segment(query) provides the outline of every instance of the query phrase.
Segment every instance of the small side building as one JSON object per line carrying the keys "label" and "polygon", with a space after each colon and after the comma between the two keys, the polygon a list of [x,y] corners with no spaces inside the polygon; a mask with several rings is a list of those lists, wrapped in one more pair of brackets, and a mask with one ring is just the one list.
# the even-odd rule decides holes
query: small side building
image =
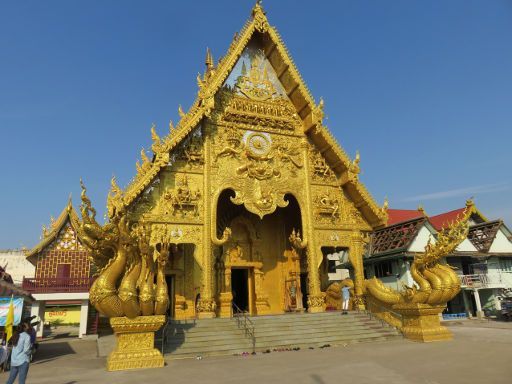
{"label": "small side building", "polygon": [[[78,217],[70,200],[65,208],[56,220],[52,218],[49,230],[43,227],[42,241],[26,253],[27,260],[35,266],[35,274],[33,278],[23,278],[23,289],[31,293],[35,300],[32,306],[31,314],[41,317],[41,323],[68,324],[79,323],[79,338],[88,333],[95,333],[95,322],[97,325],[97,316],[95,311],[90,311],[89,298],[89,289],[92,283],[91,266],[86,249],[82,245],[77,233]],[[38,337],[43,337],[43,326],[38,329]]]}
{"label": "small side building", "polygon": [[410,271],[410,266],[416,254],[422,253],[429,241],[435,243],[438,232],[460,217],[467,208],[470,212],[468,237],[444,261],[455,269],[461,281],[461,292],[447,304],[447,315],[461,315],[482,317],[486,315],[497,315],[501,309],[501,301],[512,298],[512,235],[501,219],[490,221],[476,208],[472,200],[468,200],[465,207],[429,217],[421,208],[417,210],[408,210],[388,209],[389,218],[387,227],[373,232],[364,260],[365,278],[378,277],[387,285],[395,289],[402,289],[403,284],[411,287],[414,283]]}

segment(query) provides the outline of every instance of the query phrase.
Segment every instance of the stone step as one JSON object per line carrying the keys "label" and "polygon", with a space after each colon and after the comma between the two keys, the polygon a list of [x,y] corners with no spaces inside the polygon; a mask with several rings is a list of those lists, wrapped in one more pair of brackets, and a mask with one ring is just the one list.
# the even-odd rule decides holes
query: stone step
{"label": "stone step", "polygon": [[[381,342],[391,340],[397,336],[385,336],[387,335],[372,336],[368,336],[355,338],[351,337],[334,339],[329,339],[328,342],[323,341],[311,342],[296,342],[289,344],[284,343],[277,345],[278,344],[268,345],[256,345],[255,352],[261,352],[263,351],[284,348],[299,348],[303,349],[312,348],[319,348],[327,345],[335,347],[336,346],[367,342]],[[244,347],[239,345],[233,346],[231,345],[224,348],[219,346],[211,349],[205,348],[176,349],[168,355],[169,358],[174,359],[193,357],[200,356],[204,357],[208,356],[227,355],[240,354],[244,352],[252,353],[252,345],[248,345]]]}
{"label": "stone step", "polygon": [[[285,334],[297,334],[305,336],[310,334],[321,333],[347,333],[361,331],[365,331],[372,328],[379,329],[380,327],[370,325],[354,323],[324,324],[320,327],[313,327],[302,325],[297,326],[297,325],[290,324],[274,327],[270,326],[264,327],[259,327],[255,328],[255,335],[258,337],[262,335],[267,336],[275,335],[278,336]],[[244,330],[238,328],[235,330],[227,330],[221,333],[216,331],[205,330],[201,332],[195,332],[177,333],[173,334],[167,333],[167,337],[170,342],[175,339],[190,341],[204,339],[211,340],[222,339],[229,336],[234,337],[239,337],[245,335]]]}
{"label": "stone step", "polygon": [[[389,327],[383,327],[380,321],[370,319],[363,314],[351,313],[341,316],[339,311],[313,314],[305,313],[251,317],[255,332],[255,351],[261,351],[272,350],[276,348],[315,348],[329,344],[333,346],[361,342],[382,341],[400,337],[397,331]],[[253,351],[252,340],[246,336],[244,330],[238,328],[236,319],[199,319],[197,320],[171,321],[164,330],[157,332],[155,346],[160,349],[164,341],[164,352],[169,358],[173,359],[200,356],[225,355],[237,354]],[[98,348],[105,356],[109,346],[112,350],[115,340],[114,336],[98,340]]]}

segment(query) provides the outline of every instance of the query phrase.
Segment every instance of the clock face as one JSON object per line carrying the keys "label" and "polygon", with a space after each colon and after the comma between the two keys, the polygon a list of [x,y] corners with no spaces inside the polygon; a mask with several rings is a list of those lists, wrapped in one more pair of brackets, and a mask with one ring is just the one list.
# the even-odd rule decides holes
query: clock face
{"label": "clock face", "polygon": [[247,146],[252,155],[259,157],[262,157],[269,153],[272,144],[271,140],[269,136],[263,133],[255,132],[251,132],[247,137]]}

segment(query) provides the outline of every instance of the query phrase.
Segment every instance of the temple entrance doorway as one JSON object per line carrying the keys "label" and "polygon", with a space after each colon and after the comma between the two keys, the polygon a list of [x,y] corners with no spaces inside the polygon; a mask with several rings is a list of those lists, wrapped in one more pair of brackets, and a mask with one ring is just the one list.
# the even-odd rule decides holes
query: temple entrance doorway
{"label": "temple entrance doorway", "polygon": [[307,297],[301,293],[307,292],[307,287],[302,287],[300,273],[307,275],[306,251],[294,249],[289,239],[291,234],[302,236],[302,225],[299,203],[291,194],[284,196],[289,205],[284,208],[278,208],[275,212],[259,217],[245,209],[244,204],[238,205],[232,203],[234,193],[230,190],[224,190],[219,197],[217,208],[217,237],[220,238],[226,226],[231,229],[231,236],[218,251],[215,267],[216,273],[215,285],[218,304],[219,317],[228,317],[232,315],[235,305],[253,315],[278,314],[293,311],[303,311],[303,297],[307,302]]}
{"label": "temple entrance doorway", "polygon": [[233,311],[235,313],[239,311],[246,312],[250,312],[249,303],[249,270],[246,268],[242,268],[238,269],[232,269],[231,276],[231,280]]}

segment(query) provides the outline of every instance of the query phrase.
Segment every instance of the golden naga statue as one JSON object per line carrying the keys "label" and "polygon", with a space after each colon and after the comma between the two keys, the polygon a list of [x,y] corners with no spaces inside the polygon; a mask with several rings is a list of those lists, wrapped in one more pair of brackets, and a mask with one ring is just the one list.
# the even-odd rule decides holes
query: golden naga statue
{"label": "golden naga statue", "polygon": [[460,281],[457,275],[449,265],[439,263],[442,258],[454,252],[457,247],[467,236],[470,211],[465,211],[463,216],[447,228],[439,232],[435,245],[429,241],[423,253],[415,257],[410,270],[415,286],[409,287],[404,285],[404,290],[399,292],[384,285],[379,279],[375,278],[365,281],[366,293],[383,303],[390,304],[406,303],[417,304],[429,304],[433,306],[444,305],[456,296],[460,290]]}
{"label": "golden naga statue", "polygon": [[[86,194],[86,189],[81,181],[82,188],[80,209],[82,217],[79,228],[80,236],[85,246],[89,249],[91,258],[97,269],[97,277],[90,289],[90,301],[100,313],[110,318],[125,316],[132,319],[138,316],[164,315],[168,309],[169,301],[165,276],[165,268],[169,255],[169,244],[163,241],[154,248],[150,246],[148,228],[143,224],[134,223],[130,225],[124,210],[118,211],[105,225],[101,225],[95,220],[96,212]],[[154,259],[156,253],[156,264]]]}

